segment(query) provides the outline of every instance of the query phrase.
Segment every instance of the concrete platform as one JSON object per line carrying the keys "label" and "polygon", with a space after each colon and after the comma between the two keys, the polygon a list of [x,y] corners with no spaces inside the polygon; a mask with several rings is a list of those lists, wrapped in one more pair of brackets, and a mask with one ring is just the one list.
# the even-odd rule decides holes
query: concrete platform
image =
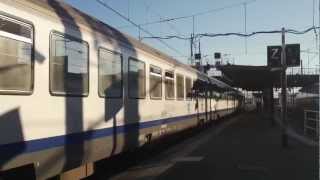
{"label": "concrete platform", "polygon": [[271,123],[260,115],[253,113],[246,113],[232,118],[216,126],[208,128],[203,132],[180,143],[153,157],[146,160],[109,179],[116,180],[138,179],[141,180],[196,180],[204,179],[225,180],[239,179],[242,180],[274,180],[278,179],[285,180],[309,180],[318,179],[319,166],[318,155],[319,150],[317,145],[313,144],[308,140],[291,131],[289,148],[281,148],[281,133],[279,126],[271,127]]}

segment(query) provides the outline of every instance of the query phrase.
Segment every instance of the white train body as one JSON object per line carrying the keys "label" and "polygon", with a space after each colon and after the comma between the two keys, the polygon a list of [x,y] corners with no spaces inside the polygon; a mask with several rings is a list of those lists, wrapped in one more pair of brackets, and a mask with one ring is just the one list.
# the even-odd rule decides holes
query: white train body
{"label": "white train body", "polygon": [[[50,4],[43,0],[2,0],[0,4],[0,15],[23,22],[28,22],[33,28],[33,43],[34,51],[32,88],[31,92],[0,92],[0,167],[3,171],[29,164],[33,165],[37,178],[42,179],[50,177],[70,169],[108,157],[134,147],[139,146],[148,141],[147,135],[151,135],[152,140],[164,134],[176,132],[197,125],[201,120],[209,121],[233,112],[238,106],[239,101],[235,98],[215,100],[214,98],[193,98],[188,100],[184,89],[184,97],[181,101],[176,98],[169,100],[165,98],[165,88],[164,79],[161,83],[162,94],[160,99],[150,99],[150,70],[151,64],[162,69],[161,75],[163,80],[166,70],[183,75],[185,84],[186,76],[194,81],[201,79],[210,83],[219,82],[209,78],[187,66],[173,60],[161,53],[89,17],[71,8],[63,3]],[[50,90],[50,54],[52,34],[56,32],[82,40],[88,44],[88,93],[84,96],[76,96],[54,95]],[[99,97],[98,87],[99,47],[122,54],[122,81],[123,95],[119,98],[107,98]],[[130,98],[128,83],[128,62],[130,57],[137,59],[145,63],[145,84],[146,92],[144,98]],[[66,12],[59,13],[56,7],[49,7],[57,5]],[[103,30],[97,31],[98,23]],[[1,58],[0,60],[0,78],[1,76]],[[109,34],[103,33],[109,30]]]}

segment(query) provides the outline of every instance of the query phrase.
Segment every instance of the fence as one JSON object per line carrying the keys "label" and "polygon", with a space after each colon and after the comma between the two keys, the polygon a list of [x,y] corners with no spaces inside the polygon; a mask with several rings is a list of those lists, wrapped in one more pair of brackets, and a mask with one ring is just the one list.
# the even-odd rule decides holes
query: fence
{"label": "fence", "polygon": [[309,68],[293,67],[289,67],[286,72],[287,75],[303,74],[306,75],[318,75],[320,72],[320,68]]}
{"label": "fence", "polygon": [[319,111],[308,110],[304,110],[304,133],[306,136],[308,132],[311,131],[315,134],[315,135],[318,140],[319,134]]}

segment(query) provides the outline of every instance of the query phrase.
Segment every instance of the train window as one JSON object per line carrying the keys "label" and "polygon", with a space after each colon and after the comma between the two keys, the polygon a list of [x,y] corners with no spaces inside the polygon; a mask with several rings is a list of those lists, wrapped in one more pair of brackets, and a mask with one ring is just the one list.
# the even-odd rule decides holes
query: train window
{"label": "train window", "polygon": [[56,95],[65,95],[84,96],[88,96],[89,86],[88,51],[88,44],[85,42],[74,38],[67,35],[63,35],[55,32],[51,34],[50,59],[50,90],[51,94]]}
{"label": "train window", "polygon": [[98,86],[99,92],[99,96],[102,97],[114,98],[118,98],[122,97],[122,58],[121,54],[114,52],[101,48],[99,50],[99,78],[98,76],[99,81]]}
{"label": "train window", "polygon": [[166,99],[174,99],[175,95],[174,86],[174,73],[169,71],[166,71],[165,74],[165,95]]}
{"label": "train window", "polygon": [[192,96],[192,82],[191,78],[186,77],[185,80],[186,94],[186,98],[187,100],[191,100]]}
{"label": "train window", "polygon": [[177,89],[176,87],[177,93],[177,99],[180,100],[184,100],[184,89],[185,91],[184,86],[184,77],[181,75],[177,74],[176,77]]}
{"label": "train window", "polygon": [[162,97],[162,72],[161,68],[154,66],[151,65],[150,68],[150,74],[149,79],[150,77],[149,90],[151,99],[161,99]]}
{"label": "train window", "polygon": [[129,69],[128,78],[129,96],[131,98],[145,98],[146,94],[145,73],[145,63],[141,61],[130,57],[129,60]]}
{"label": "train window", "polygon": [[31,94],[33,87],[33,29],[32,25],[24,23],[18,20],[7,17],[0,15],[0,93],[9,94]]}

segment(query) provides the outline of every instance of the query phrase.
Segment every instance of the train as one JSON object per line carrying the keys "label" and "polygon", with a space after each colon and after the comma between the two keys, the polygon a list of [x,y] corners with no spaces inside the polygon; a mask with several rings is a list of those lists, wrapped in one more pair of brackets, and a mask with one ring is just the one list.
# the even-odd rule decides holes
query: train
{"label": "train", "polygon": [[228,85],[201,72],[139,41],[61,1],[55,0],[1,0],[0,5],[0,163],[1,176],[20,175],[26,180],[29,175],[37,179],[46,179],[67,174],[82,178],[89,175],[95,162],[138,148],[161,137],[216,120],[237,111],[243,103],[243,94]]}

